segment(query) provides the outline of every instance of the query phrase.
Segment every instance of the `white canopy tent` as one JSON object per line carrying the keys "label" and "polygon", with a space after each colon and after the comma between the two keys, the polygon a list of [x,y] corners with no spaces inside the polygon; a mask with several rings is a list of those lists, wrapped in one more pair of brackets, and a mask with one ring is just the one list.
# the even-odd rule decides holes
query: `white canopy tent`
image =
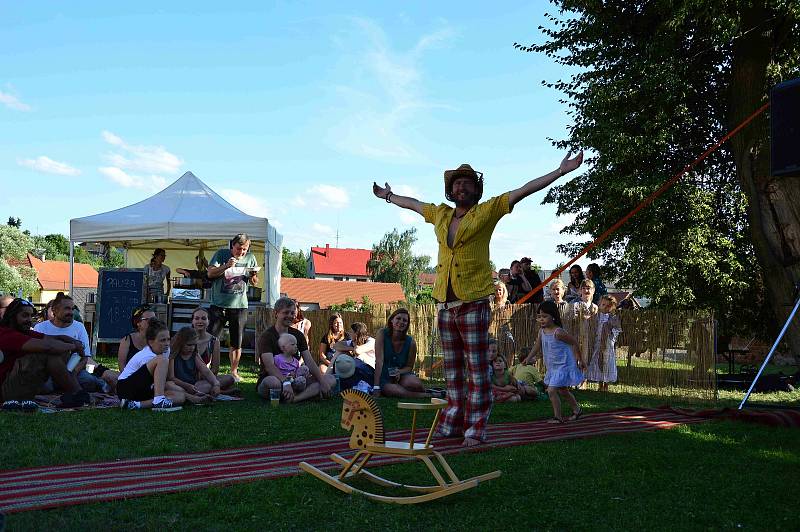
{"label": "white canopy tent", "polygon": [[153,249],[159,247],[168,250],[172,269],[176,267],[194,268],[194,256],[199,251],[209,251],[208,260],[217,249],[228,246],[228,241],[237,233],[247,233],[252,240],[251,249],[258,258],[263,250],[263,268],[261,278],[264,285],[263,298],[271,307],[279,296],[282,246],[283,238],[266,219],[245,214],[225,200],[189,171],[163,190],[140,202],[112,211],[70,220],[70,290],[72,290],[74,257],[72,243],[77,242],[102,242],[125,250],[126,267],[144,267]]}

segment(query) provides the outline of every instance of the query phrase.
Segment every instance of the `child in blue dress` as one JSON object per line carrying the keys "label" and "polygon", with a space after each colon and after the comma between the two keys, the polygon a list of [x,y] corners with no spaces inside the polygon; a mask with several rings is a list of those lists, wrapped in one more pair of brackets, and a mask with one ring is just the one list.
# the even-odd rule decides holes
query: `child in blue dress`
{"label": "child in blue dress", "polygon": [[573,421],[579,419],[583,411],[568,387],[580,385],[585,379],[581,370],[586,368],[579,356],[577,340],[562,329],[561,318],[556,304],[551,301],[545,301],[539,306],[536,319],[540,329],[534,348],[534,352],[542,351],[546,369],[544,381],[553,408],[554,416],[548,423],[564,423],[561,411],[561,396],[571,405],[573,413],[567,420]]}

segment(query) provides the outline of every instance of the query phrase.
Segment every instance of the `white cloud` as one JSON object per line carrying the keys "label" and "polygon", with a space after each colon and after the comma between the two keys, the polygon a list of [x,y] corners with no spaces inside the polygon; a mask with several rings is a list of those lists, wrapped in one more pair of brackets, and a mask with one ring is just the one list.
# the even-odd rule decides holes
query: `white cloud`
{"label": "white cloud", "polygon": [[121,150],[121,152],[107,154],[107,158],[112,165],[125,170],[161,174],[177,174],[183,162],[179,157],[169,152],[163,146],[137,145],[127,144],[122,138],[109,131],[103,131],[102,136],[107,143]]}
{"label": "white cloud", "polygon": [[162,189],[166,186],[166,178],[156,175],[143,176],[130,174],[119,168],[115,167],[99,167],[98,171],[119,185],[126,188],[135,188],[150,191],[158,191]]}
{"label": "white cloud", "polygon": [[452,39],[455,33],[451,28],[445,27],[426,35],[422,35],[413,46],[405,50],[393,49],[383,28],[373,20],[355,17],[353,21],[358,31],[354,33],[361,48],[354,51],[359,60],[355,68],[363,70],[363,76],[353,75],[337,89],[346,113],[329,134],[333,143],[341,150],[365,157],[383,160],[407,160],[420,157],[409,140],[405,139],[408,124],[419,111],[443,106],[428,101],[423,97],[424,74],[421,63],[425,52]]}
{"label": "white cloud", "polygon": [[350,205],[350,198],[346,189],[338,186],[323,184],[318,184],[309,188],[303,196],[296,196],[289,202],[296,207],[309,207],[318,210],[343,209]]}
{"label": "white cloud", "polygon": [[46,173],[69,176],[76,176],[80,174],[80,170],[65,163],[53,160],[45,156],[40,156],[34,159],[20,159],[17,161],[19,165],[35,170]]}
{"label": "white cloud", "polygon": [[407,225],[417,224],[424,219],[418,214],[404,209],[399,213],[399,217],[402,222]]}
{"label": "white cloud", "polygon": [[170,179],[174,179],[179,172],[183,161],[177,156],[171,153],[161,146],[147,145],[130,145],[119,136],[106,130],[101,133],[104,141],[117,150],[104,156],[111,165],[98,168],[101,173],[116,183],[127,188],[137,188],[156,191],[165,187],[168,181],[164,174],[168,175]]}
{"label": "white cloud", "polygon": [[250,215],[266,218],[270,218],[270,210],[265,201],[261,198],[236,189],[223,189],[219,192],[226,200],[237,208]]}
{"label": "white cloud", "polygon": [[314,222],[312,225],[312,229],[319,234],[326,237],[331,237],[335,235],[335,231],[332,227]]}
{"label": "white cloud", "polygon": [[8,108],[20,111],[31,111],[32,107],[29,105],[20,101],[18,97],[8,92],[4,92],[0,91],[0,103],[4,104]]}

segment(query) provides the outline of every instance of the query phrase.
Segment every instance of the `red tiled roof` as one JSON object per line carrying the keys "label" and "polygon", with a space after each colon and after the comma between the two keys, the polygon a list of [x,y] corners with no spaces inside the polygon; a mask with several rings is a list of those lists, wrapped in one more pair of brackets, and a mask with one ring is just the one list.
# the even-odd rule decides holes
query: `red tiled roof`
{"label": "red tiled roof", "polygon": [[[69,262],[61,261],[43,261],[28,253],[28,261],[33,268],[37,271],[38,282],[43,290],[69,290]],[[98,280],[98,273],[92,266],[87,264],[75,263],[73,273],[73,287],[96,288]]]}
{"label": "red tiled roof", "polygon": [[345,303],[348,298],[360,303],[364,296],[368,296],[371,303],[392,303],[405,300],[405,296],[400,284],[396,283],[363,282],[349,281],[337,281],[321,279],[289,278],[281,278],[280,291],[290,297],[303,304],[318,304],[320,308],[327,308],[331,305]]}
{"label": "red tiled roof", "polygon": [[419,274],[419,285],[424,286],[434,286],[436,278],[436,274],[432,273],[423,273],[425,272]]}
{"label": "red tiled roof", "polygon": [[371,255],[371,250],[362,249],[338,248],[327,247],[311,247],[311,255],[314,266],[314,272],[317,274],[351,276],[368,276],[367,265]]}

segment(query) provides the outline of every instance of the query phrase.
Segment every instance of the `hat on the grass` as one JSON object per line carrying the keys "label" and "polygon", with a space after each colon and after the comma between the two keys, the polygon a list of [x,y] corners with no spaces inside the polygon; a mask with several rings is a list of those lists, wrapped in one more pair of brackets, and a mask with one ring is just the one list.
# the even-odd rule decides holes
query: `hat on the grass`
{"label": "hat on the grass", "polygon": [[341,354],[336,357],[333,365],[334,369],[334,373],[342,379],[352,377],[355,372],[356,366],[355,360],[350,356],[345,354]]}
{"label": "hat on the grass", "polygon": [[478,200],[483,195],[483,173],[475,171],[470,165],[465,163],[461,165],[457,169],[447,170],[444,171],[445,191],[445,197],[450,201],[454,201],[452,197],[452,185],[455,180],[460,177],[467,177],[475,181]]}

